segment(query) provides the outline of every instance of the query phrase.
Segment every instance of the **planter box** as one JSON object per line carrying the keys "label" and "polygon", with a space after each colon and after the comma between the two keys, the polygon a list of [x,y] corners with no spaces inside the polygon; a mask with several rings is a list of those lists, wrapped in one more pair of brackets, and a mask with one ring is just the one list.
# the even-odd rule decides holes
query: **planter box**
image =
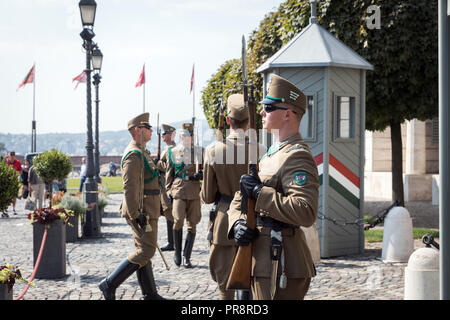
{"label": "planter box", "polygon": [[74,226],[65,225],[66,231],[66,242],[74,242],[78,240],[79,219],[79,217],[76,213],[74,216],[69,219],[69,223]]}
{"label": "planter box", "polygon": [[[52,279],[61,278],[66,275],[66,227],[61,220],[57,220],[51,224],[47,234],[47,237],[40,263],[36,273],[35,278],[44,279]],[[36,222],[33,225],[33,247],[34,265],[36,264],[45,228],[45,226]]]}
{"label": "planter box", "polygon": [[13,287],[10,291],[8,288],[8,285],[6,284],[1,284],[0,282],[0,300],[13,300]]}

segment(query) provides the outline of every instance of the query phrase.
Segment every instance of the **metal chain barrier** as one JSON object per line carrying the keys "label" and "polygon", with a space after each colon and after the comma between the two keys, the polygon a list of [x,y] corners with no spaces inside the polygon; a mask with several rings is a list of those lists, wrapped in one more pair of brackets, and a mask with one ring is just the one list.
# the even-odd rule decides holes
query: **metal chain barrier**
{"label": "metal chain barrier", "polygon": [[39,266],[46,240],[48,229],[47,225],[46,224],[42,240],[41,245],[36,263],[36,264],[33,271],[31,276],[27,284],[24,289],[20,294],[20,295],[13,299],[16,300],[20,300],[25,295],[29,288],[34,278],[36,273]]}
{"label": "metal chain barrier", "polygon": [[397,200],[387,208],[380,211],[378,214],[366,221],[364,218],[357,219],[352,221],[342,220],[327,217],[321,214],[318,215],[318,218],[322,220],[326,220],[331,222],[336,225],[340,226],[357,225],[364,225],[364,230],[368,230],[383,222],[391,209],[399,204],[399,200]]}

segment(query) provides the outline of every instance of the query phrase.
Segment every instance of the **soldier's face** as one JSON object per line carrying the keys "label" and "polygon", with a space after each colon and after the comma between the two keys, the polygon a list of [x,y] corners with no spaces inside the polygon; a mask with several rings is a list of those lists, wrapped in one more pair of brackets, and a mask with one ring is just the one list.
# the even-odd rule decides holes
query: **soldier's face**
{"label": "soldier's face", "polygon": [[[262,121],[263,129],[267,130],[270,134],[271,130],[278,129],[279,129],[283,126],[285,119],[286,121],[286,111],[288,110],[283,110],[277,109],[270,112],[265,111],[264,107],[260,113],[262,117]],[[274,104],[275,107],[279,104]]]}

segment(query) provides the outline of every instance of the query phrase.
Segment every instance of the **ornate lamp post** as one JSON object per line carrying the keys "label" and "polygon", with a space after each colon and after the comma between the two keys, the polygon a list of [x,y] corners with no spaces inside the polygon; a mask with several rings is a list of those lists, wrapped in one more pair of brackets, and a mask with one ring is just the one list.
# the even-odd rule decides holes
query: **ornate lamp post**
{"label": "ornate lamp post", "polygon": [[95,172],[93,150],[94,148],[92,134],[92,111],[91,88],[91,52],[94,46],[92,39],[96,36],[92,29],[94,24],[97,3],[93,0],[81,0],[79,3],[80,13],[83,26],[83,31],[79,34],[84,41],[83,46],[86,52],[86,67],[85,71],[86,75],[87,103],[87,134],[86,151],[87,169],[85,185],[85,200],[88,205],[88,209],[86,212],[85,222],[83,226],[83,235],[89,237],[100,236],[100,226],[98,216],[97,200],[98,192],[97,183],[94,178]]}
{"label": "ornate lamp post", "polygon": [[103,55],[97,45],[92,54],[92,63],[95,73],[93,77],[94,81],[93,82],[95,89],[96,116],[95,131],[95,150],[94,155],[95,159],[94,164],[95,162],[95,179],[97,183],[101,183],[100,173],[99,148],[99,101],[100,103],[99,96],[99,85],[101,81],[101,75],[100,75],[103,57]]}

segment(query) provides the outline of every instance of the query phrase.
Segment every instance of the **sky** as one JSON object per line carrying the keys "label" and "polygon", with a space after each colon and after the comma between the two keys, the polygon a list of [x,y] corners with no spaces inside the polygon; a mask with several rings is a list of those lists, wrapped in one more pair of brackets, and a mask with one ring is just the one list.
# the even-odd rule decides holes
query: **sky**
{"label": "sky", "polygon": [[[192,119],[194,100],[196,118],[205,119],[200,102],[201,92],[208,80],[227,59],[240,58],[242,34],[248,40],[249,36],[259,25],[265,14],[276,10],[283,0],[98,0],[93,41],[97,43],[103,53],[102,80],[99,93],[100,104],[99,131],[124,130],[129,120],[143,111],[143,87],[135,87],[144,64],[146,70],[145,111],[150,113],[150,122],[155,126],[158,111],[161,123]],[[33,102],[33,83],[16,90],[34,64],[36,64],[35,85],[35,102],[37,133],[81,133],[87,131],[86,85],[81,82],[75,91],[75,83],[71,80],[85,69],[86,59],[80,35],[82,28],[77,0],[0,0],[0,133],[31,133]],[[195,100],[190,91],[190,81],[194,62],[195,66]],[[95,91],[92,85],[93,111],[95,115]]]}

